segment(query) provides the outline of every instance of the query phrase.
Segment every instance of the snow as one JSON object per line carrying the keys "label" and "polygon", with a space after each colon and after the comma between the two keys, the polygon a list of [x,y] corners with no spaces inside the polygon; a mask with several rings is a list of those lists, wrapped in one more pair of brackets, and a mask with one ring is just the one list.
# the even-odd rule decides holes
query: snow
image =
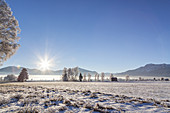
{"label": "snow", "polygon": [[60,112],[118,112],[116,113],[125,112],[129,112],[133,113],[138,112],[157,112],[159,113],[170,112],[170,82],[165,82],[151,81],[149,82],[36,82],[14,83],[0,84],[0,113],[13,112],[28,112],[26,111],[51,113]]}

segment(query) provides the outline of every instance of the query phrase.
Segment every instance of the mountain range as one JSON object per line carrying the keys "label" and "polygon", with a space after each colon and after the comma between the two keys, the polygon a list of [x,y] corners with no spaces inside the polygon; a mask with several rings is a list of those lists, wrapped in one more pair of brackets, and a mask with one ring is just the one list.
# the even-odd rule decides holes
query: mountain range
{"label": "mountain range", "polygon": [[[31,69],[27,68],[28,73],[31,75],[62,75],[63,70],[59,70],[55,71],[51,70],[43,71],[36,69]],[[19,74],[24,67],[21,67],[19,68],[15,66],[10,66],[2,68],[0,70],[0,75],[4,75],[11,74],[19,75]],[[79,72],[83,74],[86,73],[91,73],[89,74],[93,75],[97,73],[96,71],[92,71],[81,68],[79,68]]]}
{"label": "mountain range", "polygon": [[170,77],[170,64],[148,64],[142,67],[136,68],[138,69],[130,70],[129,70],[125,72],[115,74],[117,75],[122,75],[137,76],[148,76],[163,77]]}
{"label": "mountain range", "polygon": [[[147,65],[140,67],[136,69],[125,71],[127,72],[118,73],[114,73],[114,75],[121,76],[127,76],[125,75],[134,76],[147,76],[164,77],[170,77],[170,64],[147,64]],[[52,70],[43,71],[36,69],[31,69],[27,68],[29,74],[32,75],[62,75],[63,70],[58,70],[54,71]],[[17,68],[19,67],[13,66],[7,66],[9,67],[1,68],[0,71],[0,75],[4,75],[11,74],[19,75],[19,74],[21,71],[23,67]],[[83,74],[86,73],[90,73],[92,75],[96,74],[98,72],[94,71],[88,70],[81,68],[79,68],[79,72]],[[106,73],[106,75],[110,75],[112,73]]]}

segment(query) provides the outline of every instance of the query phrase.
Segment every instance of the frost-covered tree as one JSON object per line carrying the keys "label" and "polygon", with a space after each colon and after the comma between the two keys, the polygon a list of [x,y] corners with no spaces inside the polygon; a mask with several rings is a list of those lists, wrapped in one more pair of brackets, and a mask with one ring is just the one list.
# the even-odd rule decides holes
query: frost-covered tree
{"label": "frost-covered tree", "polygon": [[5,61],[11,57],[11,56],[15,54],[17,49],[18,49],[20,45],[19,46],[18,42],[20,38],[17,36],[20,32],[20,29],[18,23],[18,22],[12,14],[11,8],[6,4],[5,0],[0,0],[0,65],[2,65],[4,61]]}
{"label": "frost-covered tree", "polygon": [[84,81],[86,81],[86,73],[84,73],[83,80]]}
{"label": "frost-covered tree", "polygon": [[76,68],[71,68],[71,79],[72,81],[76,80],[75,75],[75,70],[74,69]]}
{"label": "frost-covered tree", "polygon": [[88,81],[91,81],[91,75],[92,74],[88,73]]}
{"label": "frost-covered tree", "polygon": [[68,81],[67,68],[65,68],[63,69],[62,80],[64,81]]}
{"label": "frost-covered tree", "polygon": [[97,72],[95,75],[95,81],[97,81]]}
{"label": "frost-covered tree", "polygon": [[19,76],[18,77],[18,82],[23,82],[27,80],[28,78],[28,73],[26,68],[23,68]]}
{"label": "frost-covered tree", "polygon": [[69,80],[74,81],[75,80],[74,73],[74,68],[69,68],[68,71]]}
{"label": "frost-covered tree", "polygon": [[103,83],[105,75],[102,71],[101,76],[101,80]]}
{"label": "frost-covered tree", "polygon": [[0,81],[3,81],[3,77],[0,77]]}
{"label": "frost-covered tree", "polygon": [[70,72],[71,79],[69,79],[73,81],[74,79],[74,68],[71,68],[71,74]]}
{"label": "frost-covered tree", "polygon": [[4,77],[4,81],[16,81],[16,77],[17,78],[15,75],[11,74],[12,75],[6,75],[8,76]]}
{"label": "frost-covered tree", "polygon": [[74,69],[73,67],[74,76],[74,80],[78,80],[77,79],[79,73],[79,69],[80,68],[76,67]]}
{"label": "frost-covered tree", "polygon": [[78,79],[77,80],[78,76],[78,67],[74,67],[76,68],[67,68],[69,69],[65,68],[63,69],[62,80],[65,81],[77,81]]}
{"label": "frost-covered tree", "polygon": [[71,80],[72,78],[72,69],[70,68],[69,67],[67,71],[68,73],[68,80]]}
{"label": "frost-covered tree", "polygon": [[110,81],[112,81],[113,75],[111,72],[110,77]]}
{"label": "frost-covered tree", "polygon": [[99,81],[99,76],[101,75],[97,74],[97,81]]}
{"label": "frost-covered tree", "polygon": [[128,75],[125,77],[126,81],[129,81],[130,79],[130,77]]}

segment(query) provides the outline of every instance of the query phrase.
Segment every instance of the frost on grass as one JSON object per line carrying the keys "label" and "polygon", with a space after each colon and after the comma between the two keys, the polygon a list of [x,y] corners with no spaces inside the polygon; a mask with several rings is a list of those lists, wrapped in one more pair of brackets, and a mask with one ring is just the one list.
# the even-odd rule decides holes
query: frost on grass
{"label": "frost on grass", "polygon": [[[44,84],[29,83],[21,84],[14,83],[12,84],[8,84],[0,85],[0,112],[3,113],[9,112],[22,113],[32,112],[37,113],[51,113],[64,112],[69,113],[74,112],[72,113],[81,112],[103,112],[107,113],[114,112],[136,112],[134,111],[143,112],[169,112],[170,110],[170,100],[166,99],[162,100],[159,99],[138,97],[127,95],[120,94],[108,93],[104,91],[103,87],[96,87],[101,85],[101,83],[97,84],[96,82],[95,86],[97,91],[92,90],[92,85],[88,83],[90,85],[84,84],[84,87],[81,85],[81,88],[77,88],[81,84],[77,83],[58,83],[52,84],[54,83],[48,84],[44,83]],[[105,90],[106,89],[111,86],[109,85],[103,84],[105,86]]]}

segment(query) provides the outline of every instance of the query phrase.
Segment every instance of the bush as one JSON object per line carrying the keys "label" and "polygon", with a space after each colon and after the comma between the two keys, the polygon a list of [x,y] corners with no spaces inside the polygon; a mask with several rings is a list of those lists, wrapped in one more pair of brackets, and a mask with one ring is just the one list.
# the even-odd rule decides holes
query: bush
{"label": "bush", "polygon": [[15,75],[11,74],[12,75],[6,75],[8,76],[4,77],[4,81],[16,81],[17,77]]}

